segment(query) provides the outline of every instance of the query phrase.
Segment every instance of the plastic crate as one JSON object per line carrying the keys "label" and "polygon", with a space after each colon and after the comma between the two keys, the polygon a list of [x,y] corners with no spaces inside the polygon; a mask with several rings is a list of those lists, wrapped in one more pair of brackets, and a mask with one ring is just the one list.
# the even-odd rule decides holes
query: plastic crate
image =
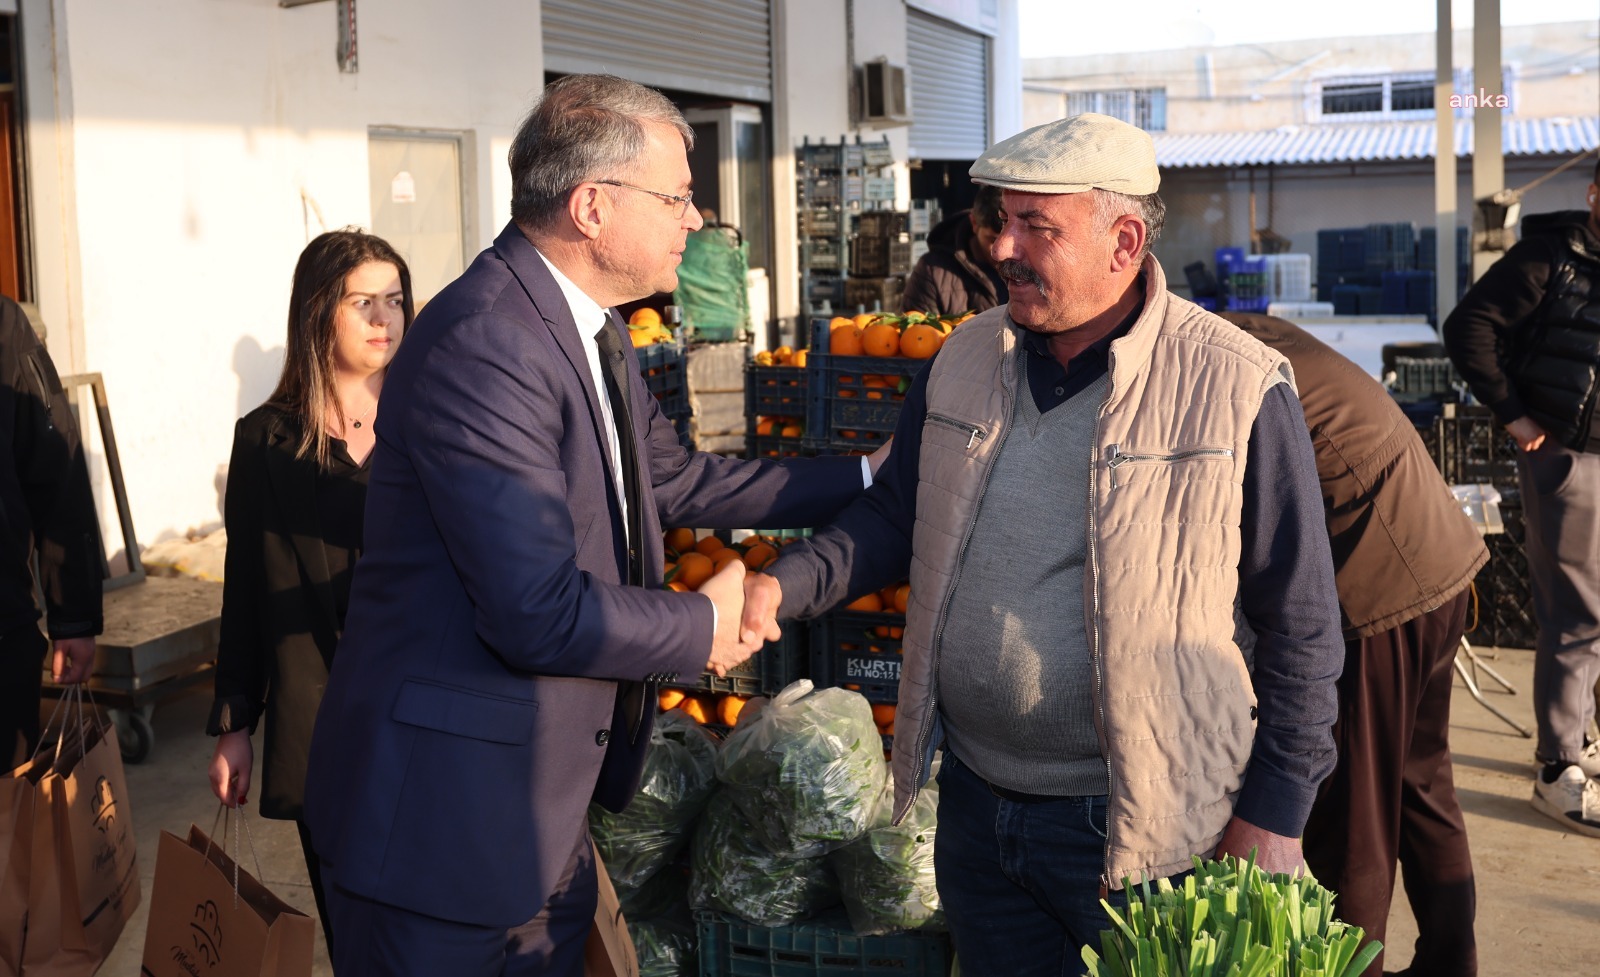
{"label": "plastic crate", "polygon": [[905,629],[905,615],[896,613],[855,612],[840,610],[813,619],[810,625],[810,677],[817,687],[843,686],[859,692],[871,702],[897,703],[903,639],[887,636],[891,629]]}
{"label": "plastic crate", "polygon": [[1504,495],[1521,499],[1517,470],[1518,452],[1514,441],[1487,408],[1447,404],[1435,424],[1431,440],[1434,460],[1445,481],[1450,484],[1489,483],[1500,489]]}
{"label": "plastic crate", "polygon": [[808,629],[805,625],[791,622],[782,625],[782,633],[778,641],[766,643],[761,650],[722,677],[710,672],[702,673],[696,682],[671,683],[676,687],[689,688],[720,694],[729,693],[745,696],[773,695],[806,674]]}
{"label": "plastic crate", "polygon": [[907,212],[883,210],[862,212],[857,218],[856,230],[859,235],[877,237],[889,237],[910,232],[910,216]]}
{"label": "plastic crate", "polygon": [[811,239],[802,243],[802,264],[808,268],[820,270],[838,271],[844,269],[845,261],[841,245],[835,241],[824,239]]}
{"label": "plastic crate", "polygon": [[643,377],[650,392],[655,395],[664,413],[675,420],[688,417],[691,413],[688,396],[686,350],[682,342],[651,343],[635,349]]}
{"label": "plastic crate", "polygon": [[946,977],[954,956],[948,934],[916,932],[883,936],[859,936],[837,914],[784,927],[765,928],[718,913],[702,911],[695,913],[699,939],[699,976],[706,977],[872,977],[876,975],[898,975],[902,977]]}
{"label": "plastic crate", "polygon": [[1385,271],[1410,270],[1416,268],[1416,246],[1417,230],[1415,224],[1405,222],[1368,224],[1365,229],[1365,248],[1366,272],[1375,285]]}
{"label": "plastic crate", "polygon": [[1334,315],[1334,309],[1331,302],[1321,302],[1307,301],[1305,302],[1271,302],[1267,308],[1267,314],[1292,320],[1307,318],[1322,318]]}
{"label": "plastic crate", "polygon": [[[825,353],[829,345],[827,320],[813,320],[811,352],[808,358],[808,409],[806,417],[806,444],[818,449],[840,451],[873,450],[892,434],[898,421],[905,387],[928,361],[899,357],[835,356]],[[870,385],[868,377],[889,377],[897,382],[891,386]]]}
{"label": "plastic crate", "polygon": [[1330,274],[1334,275],[1347,274],[1364,275],[1366,267],[1365,228],[1319,229],[1317,241],[1317,271],[1319,275]]}
{"label": "plastic crate", "polygon": [[1343,286],[1364,286],[1369,284],[1364,270],[1359,272],[1342,273],[1336,274],[1319,272],[1317,277],[1316,294],[1316,300],[1323,303],[1333,304],[1333,289]]}
{"label": "plastic crate", "polygon": [[1332,289],[1332,302],[1336,315],[1375,315],[1379,313],[1382,290],[1377,287],[1361,285],[1348,285],[1340,284]]}
{"label": "plastic crate", "polygon": [[879,277],[847,279],[844,284],[844,308],[849,309],[859,308],[865,312],[897,310],[904,291],[905,277],[900,275]]}
{"label": "plastic crate", "polygon": [[1286,253],[1264,256],[1267,274],[1266,291],[1273,302],[1305,302],[1311,300],[1311,256],[1307,254]]}
{"label": "plastic crate", "polygon": [[808,369],[790,366],[778,366],[766,367],[748,363],[745,369],[745,415],[753,422],[757,416],[791,416],[801,418],[805,416],[807,403]]}
{"label": "plastic crate", "polygon": [[836,208],[816,206],[803,209],[800,214],[800,232],[803,237],[821,237],[836,236],[841,232],[842,212]]}

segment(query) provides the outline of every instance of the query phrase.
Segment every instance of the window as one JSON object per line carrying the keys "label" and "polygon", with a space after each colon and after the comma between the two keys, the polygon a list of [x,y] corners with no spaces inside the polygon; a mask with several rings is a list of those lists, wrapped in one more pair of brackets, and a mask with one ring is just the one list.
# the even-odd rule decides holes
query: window
{"label": "window", "polygon": [[1314,85],[1318,95],[1313,101],[1318,116],[1325,121],[1399,120],[1432,117],[1434,105],[1434,79],[1431,73],[1411,73],[1402,75],[1374,75],[1328,79]]}
{"label": "window", "polygon": [[1090,112],[1107,115],[1129,123],[1147,131],[1164,131],[1166,127],[1166,93],[1164,88],[1152,88],[1062,93],[1064,118]]}

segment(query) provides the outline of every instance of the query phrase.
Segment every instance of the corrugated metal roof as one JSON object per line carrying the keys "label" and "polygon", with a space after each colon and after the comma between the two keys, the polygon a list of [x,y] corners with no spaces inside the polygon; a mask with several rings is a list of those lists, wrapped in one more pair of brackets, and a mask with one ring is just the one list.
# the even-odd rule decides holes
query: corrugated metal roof
{"label": "corrugated metal roof", "polygon": [[[1436,132],[1434,120],[1291,125],[1265,131],[1210,133],[1152,133],[1159,165],[1166,169],[1283,164],[1309,164],[1375,161],[1432,160],[1435,152]],[[1506,156],[1574,155],[1600,146],[1600,117],[1571,118],[1507,118],[1502,120],[1503,149]],[[1461,118],[1455,126],[1455,150],[1457,157],[1471,157],[1474,122]]]}

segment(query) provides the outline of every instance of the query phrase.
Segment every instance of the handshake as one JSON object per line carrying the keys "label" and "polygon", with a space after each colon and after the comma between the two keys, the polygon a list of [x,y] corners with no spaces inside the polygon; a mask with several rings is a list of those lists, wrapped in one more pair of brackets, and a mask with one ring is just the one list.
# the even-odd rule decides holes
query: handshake
{"label": "handshake", "polygon": [[700,586],[698,592],[711,600],[716,610],[716,625],[711,653],[705,669],[725,678],[728,669],[738,666],[760,650],[765,642],[778,640],[781,634],[776,617],[782,594],[778,580],[764,573],[749,571],[735,559]]}

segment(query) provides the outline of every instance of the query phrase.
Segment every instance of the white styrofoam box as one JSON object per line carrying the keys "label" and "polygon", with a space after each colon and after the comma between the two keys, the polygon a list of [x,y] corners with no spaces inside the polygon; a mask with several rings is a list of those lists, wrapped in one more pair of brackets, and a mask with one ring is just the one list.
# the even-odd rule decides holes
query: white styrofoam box
{"label": "white styrofoam box", "polygon": [[1265,254],[1267,273],[1267,294],[1273,302],[1307,302],[1312,299],[1311,256],[1303,253]]}

